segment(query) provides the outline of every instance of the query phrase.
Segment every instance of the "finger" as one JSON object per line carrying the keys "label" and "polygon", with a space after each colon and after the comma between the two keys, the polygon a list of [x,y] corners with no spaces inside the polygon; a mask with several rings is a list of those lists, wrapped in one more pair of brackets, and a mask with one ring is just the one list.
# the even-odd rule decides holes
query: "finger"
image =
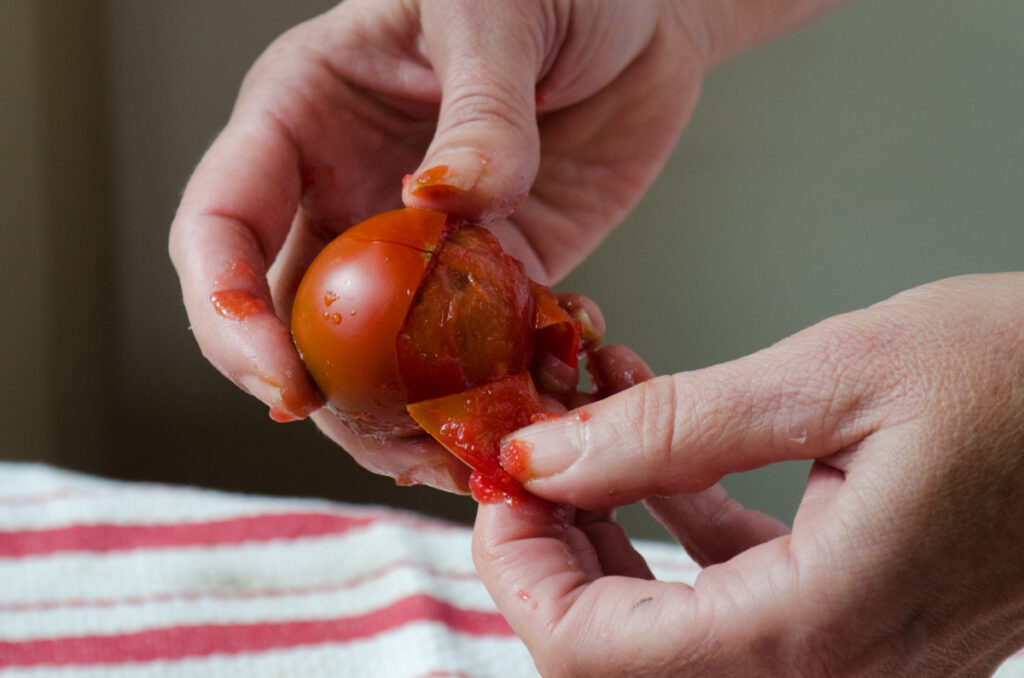
{"label": "finger", "polygon": [[729,496],[720,484],[716,484],[706,490],[693,494],[681,494],[668,497],[652,497],[645,500],[645,504],[649,511],[679,542],[701,567],[723,562],[757,545],[789,533],[788,527],[773,517],[763,513],[745,508]]}
{"label": "finger", "polygon": [[828,455],[861,439],[877,426],[874,404],[887,396],[893,375],[873,353],[877,348],[868,332],[860,333],[852,318],[839,317],[744,359],[695,372],[656,378],[578,410],[574,415],[539,423],[512,434],[523,457],[517,476],[537,496],[590,509],[627,504],[648,496],[695,492],[708,488],[726,474],[791,459],[811,459]]}
{"label": "finger", "polygon": [[282,130],[268,118],[252,117],[233,121],[213,144],[191,177],[172,226],[169,246],[172,261],[181,281],[185,305],[194,335],[203,353],[217,369],[271,407],[272,416],[279,419],[303,418],[320,405],[320,398],[292,345],[288,326],[275,313],[266,274],[268,266],[280,248],[296,212],[300,189],[297,153]]}
{"label": "finger", "polygon": [[593,383],[595,394],[599,399],[605,398],[638,385],[653,378],[653,372],[637,354],[625,346],[610,344],[589,353],[587,367]]}
{"label": "finger", "polygon": [[484,222],[507,216],[525,196],[536,174],[539,158],[539,147],[534,98],[535,85],[544,59],[544,26],[546,22],[540,6],[498,1],[457,0],[423,3],[421,20],[428,55],[442,82],[443,93],[437,132],[420,166],[407,183],[403,193],[406,205],[440,209],[470,220]]}
{"label": "finger", "polygon": [[[485,585],[503,614],[530,650],[542,675],[583,675],[590,676],[657,675],[646,662],[692,650],[706,636],[710,618],[696,603],[692,589],[684,584],[657,582],[617,576],[604,577],[594,565],[597,555],[565,508],[537,503],[513,510],[503,504],[480,505],[473,540],[474,561]],[[653,631],[672,628],[670,635]]]}
{"label": "finger", "polygon": [[578,386],[580,373],[578,367],[570,365],[548,351],[544,350],[535,354],[531,366],[531,371],[535,386],[540,393],[551,396],[565,403]]}
{"label": "finger", "polygon": [[576,511],[574,524],[585,536],[594,549],[604,575],[615,575],[643,579],[655,579],[642,555],[633,547],[624,529],[615,519],[614,511],[610,510],[600,511]]}
{"label": "finger", "polygon": [[[551,395],[564,404],[571,405],[581,394],[576,390],[579,383],[580,371],[578,367],[567,364],[560,358],[546,351],[540,351],[535,355],[531,366],[531,370],[535,385],[541,393]],[[562,293],[557,295],[558,303],[579,326],[581,333],[581,349],[592,355],[603,340],[605,332],[605,322],[602,314],[596,303],[581,294],[573,293]],[[613,365],[607,361],[591,358],[591,374],[597,369],[600,375],[599,363],[615,367],[622,366],[621,360]],[[637,362],[643,363],[636,357]]]}
{"label": "finger", "polygon": [[267,275],[276,314],[281,318],[290,318],[297,290],[306,271],[316,256],[332,238],[332,235],[313,228],[305,211],[300,207],[293,221],[292,226],[273,263],[268,270]]}
{"label": "finger", "polygon": [[310,416],[322,432],[340,446],[362,466],[372,472],[393,477],[399,485],[425,485],[444,491],[460,494],[468,494],[471,469],[426,435],[414,437],[383,440],[355,433],[346,423],[327,408],[323,408]]}

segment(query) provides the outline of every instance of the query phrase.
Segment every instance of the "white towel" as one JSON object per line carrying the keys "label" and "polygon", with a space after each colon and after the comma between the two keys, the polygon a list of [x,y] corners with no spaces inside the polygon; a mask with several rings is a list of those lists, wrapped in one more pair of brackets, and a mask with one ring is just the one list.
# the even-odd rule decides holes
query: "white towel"
{"label": "white towel", "polygon": [[[518,678],[537,675],[532,660],[493,605],[473,569],[467,528],[388,509],[350,506],[326,501],[247,496],[183,487],[109,481],[36,464],[0,463],[0,678],[151,678],[248,677]],[[692,582],[699,569],[678,547],[646,541],[639,546],[658,578]],[[999,678],[1024,677],[1024,655],[1018,654],[999,669]]]}

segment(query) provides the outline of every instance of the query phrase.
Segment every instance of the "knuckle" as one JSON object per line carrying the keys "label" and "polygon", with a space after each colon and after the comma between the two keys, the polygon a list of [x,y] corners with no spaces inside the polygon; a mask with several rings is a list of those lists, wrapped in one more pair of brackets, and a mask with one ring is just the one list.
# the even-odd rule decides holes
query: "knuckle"
{"label": "knuckle", "polygon": [[437,134],[449,134],[461,128],[468,128],[484,123],[492,129],[496,126],[517,134],[535,124],[528,114],[531,110],[513,84],[500,78],[489,79],[486,88],[478,85],[457,88],[445,103],[444,127]]}
{"label": "knuckle", "polygon": [[[675,466],[675,451],[683,447],[683,430],[677,423],[678,418],[691,413],[692,403],[680,397],[681,393],[677,380],[669,375],[651,379],[635,387],[636,397],[627,400],[625,415],[633,428],[633,450],[639,461],[638,466],[645,486],[654,487],[664,485],[665,479],[675,475],[671,472]],[[683,407],[687,408],[687,412],[680,412]]]}
{"label": "knuckle", "polygon": [[795,336],[782,366],[782,376],[777,385],[773,410],[782,419],[776,429],[787,438],[780,445],[812,443],[829,445],[846,445],[841,440],[837,443],[833,438],[860,422],[862,416],[869,409],[872,398],[889,377],[879,366],[880,341],[887,340],[860,326],[851,315],[828,319]]}

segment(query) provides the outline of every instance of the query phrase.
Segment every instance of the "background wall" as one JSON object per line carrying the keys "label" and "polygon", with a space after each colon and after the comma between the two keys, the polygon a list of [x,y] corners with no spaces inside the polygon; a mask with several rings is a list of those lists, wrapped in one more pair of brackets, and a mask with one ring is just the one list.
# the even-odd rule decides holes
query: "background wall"
{"label": "background wall", "polygon": [[[226,118],[241,77],[264,46],[284,29],[331,6],[329,0],[6,0],[0,6],[0,222],[3,226],[3,309],[0,459],[36,459],[119,477],[201,484],[239,490],[390,503],[459,519],[472,516],[470,502],[423,489],[400,489],[361,470],[305,423],[280,426],[268,420],[263,406],[238,392],[203,361],[188,332],[177,284],[166,255],[166,231],[188,173]],[[754,351],[824,317],[872,303],[909,286],[960,273],[1020,269],[1024,243],[1020,121],[1024,118],[1024,6],[1015,0],[906,0],[902,3],[862,0],[792,35],[736,59],[709,75],[694,119],[658,184],[624,226],[561,287],[590,293],[606,311],[610,340],[632,345],[661,373],[697,368]],[[744,503],[791,519],[806,473],[806,464],[786,464],[726,479],[726,484]],[[636,534],[659,534],[635,509],[624,514]]]}

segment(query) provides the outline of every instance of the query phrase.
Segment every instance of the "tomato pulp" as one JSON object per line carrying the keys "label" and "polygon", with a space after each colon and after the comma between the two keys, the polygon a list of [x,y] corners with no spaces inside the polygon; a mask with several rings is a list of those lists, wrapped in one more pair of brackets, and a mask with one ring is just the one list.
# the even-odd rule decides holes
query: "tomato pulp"
{"label": "tomato pulp", "polygon": [[516,498],[520,487],[499,465],[500,438],[530,422],[543,408],[529,372],[535,353],[545,352],[575,368],[581,348],[581,328],[560,306],[548,288],[529,280],[520,262],[504,253],[494,236],[486,229],[447,218],[442,212],[408,208],[380,214],[348,230],[329,244],[311,264],[298,288],[292,315],[292,337],[309,371],[333,411],[359,433],[389,438],[426,431],[472,468],[471,486],[478,501]]}

